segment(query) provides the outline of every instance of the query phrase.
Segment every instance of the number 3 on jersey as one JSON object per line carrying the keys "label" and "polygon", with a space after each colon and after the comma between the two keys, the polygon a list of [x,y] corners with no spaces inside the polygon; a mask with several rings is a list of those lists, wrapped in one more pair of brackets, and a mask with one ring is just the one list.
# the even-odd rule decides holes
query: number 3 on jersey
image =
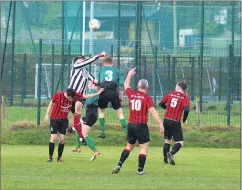
{"label": "number 3 on jersey", "polygon": [[130,101],[132,105],[131,104],[131,109],[136,111],[140,111],[141,107],[141,100],[137,99],[137,100],[134,99]]}
{"label": "number 3 on jersey", "polygon": [[170,104],[171,107],[175,108],[177,106],[178,100],[177,98],[172,98]]}
{"label": "number 3 on jersey", "polygon": [[105,80],[108,81],[112,81],[113,77],[113,71],[109,70],[108,69],[105,73],[106,77],[105,75]]}

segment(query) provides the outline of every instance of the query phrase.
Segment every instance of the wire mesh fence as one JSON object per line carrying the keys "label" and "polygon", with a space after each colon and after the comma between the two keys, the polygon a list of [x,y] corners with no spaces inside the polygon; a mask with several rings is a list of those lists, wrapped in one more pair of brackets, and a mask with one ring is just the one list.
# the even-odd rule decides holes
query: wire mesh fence
{"label": "wire mesh fence", "polygon": [[[127,63],[131,63],[137,67],[137,74],[133,81],[143,78],[148,79],[150,86],[148,92],[155,102],[160,115],[163,115],[163,110],[157,106],[163,96],[174,89],[175,85],[178,81],[184,81],[189,85],[188,93],[191,100],[191,112],[188,123],[195,126],[198,122],[197,115],[198,115],[197,106],[200,110],[200,125],[239,125],[240,121],[241,57],[240,52],[241,46],[240,35],[240,2],[205,2],[203,6],[202,2],[131,2],[95,2],[95,17],[101,21],[101,28],[93,33],[93,41],[90,42],[91,33],[88,27],[91,11],[89,2],[86,3],[85,15],[83,2],[15,2],[11,5],[7,2],[2,2],[1,11],[2,33],[1,31],[2,46],[1,50],[4,56],[3,74],[1,88],[6,103],[4,126],[8,126],[15,122],[22,121],[28,121],[36,124],[38,119],[42,122],[48,104],[52,96],[57,90],[65,90],[68,86],[71,67],[71,61],[76,55],[84,54],[88,57],[104,51],[113,58],[114,65],[119,67],[127,75]],[[107,122],[111,124],[118,124],[115,114],[112,110],[108,108]],[[102,66],[102,61],[98,60],[88,68],[95,75]],[[128,114],[127,100],[125,97],[124,106],[124,111],[126,118]],[[38,86],[41,86],[41,94],[38,96]],[[37,117],[37,110],[40,110],[40,118]],[[155,125],[154,121],[150,119],[150,125]],[[40,102],[42,106],[38,108],[38,97]],[[134,81],[132,85],[135,89],[136,85]],[[14,5],[16,11],[14,15]]]}

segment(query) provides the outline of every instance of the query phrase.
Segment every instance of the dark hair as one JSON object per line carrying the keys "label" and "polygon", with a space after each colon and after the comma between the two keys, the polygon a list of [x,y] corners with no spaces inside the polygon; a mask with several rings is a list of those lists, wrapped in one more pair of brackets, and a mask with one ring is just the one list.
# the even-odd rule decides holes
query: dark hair
{"label": "dark hair", "polygon": [[103,59],[103,62],[108,64],[112,64],[112,58],[107,56],[106,55]]}
{"label": "dark hair", "polygon": [[187,89],[187,86],[185,82],[178,82],[177,85],[181,87],[184,91]]}
{"label": "dark hair", "polygon": [[68,97],[74,98],[76,94],[76,91],[73,89],[72,88],[68,88],[66,91]]}
{"label": "dark hair", "polygon": [[78,59],[82,59],[85,60],[85,56],[84,55],[82,56],[78,56],[74,58],[72,62],[73,62],[73,65]]}

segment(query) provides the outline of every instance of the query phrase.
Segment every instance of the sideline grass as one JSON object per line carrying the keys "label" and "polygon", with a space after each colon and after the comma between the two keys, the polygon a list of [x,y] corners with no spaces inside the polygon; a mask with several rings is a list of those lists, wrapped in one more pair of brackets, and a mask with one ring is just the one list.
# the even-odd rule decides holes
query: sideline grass
{"label": "sideline grass", "polygon": [[88,162],[92,153],[86,146],[80,154],[71,152],[68,146],[65,147],[64,157],[65,163],[46,163],[48,151],[46,146],[12,146],[2,145],[2,189],[32,189],[70,189],[143,189],[184,189],[188,190],[205,189],[240,189],[240,176],[239,149],[221,149],[185,148],[180,151],[176,157],[177,166],[163,165],[161,157],[161,148],[151,147],[147,159],[147,163],[145,169],[148,174],[147,176],[136,176],[138,149],[136,148],[131,154],[119,175],[112,175],[111,171],[117,162],[123,147],[100,147],[102,154],[93,163]]}

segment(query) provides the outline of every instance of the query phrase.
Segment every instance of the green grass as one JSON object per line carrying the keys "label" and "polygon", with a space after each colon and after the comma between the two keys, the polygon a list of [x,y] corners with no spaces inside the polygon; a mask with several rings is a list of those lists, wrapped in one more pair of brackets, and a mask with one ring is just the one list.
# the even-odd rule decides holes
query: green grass
{"label": "green grass", "polygon": [[162,158],[161,148],[150,147],[145,168],[148,176],[136,176],[138,148],[133,151],[118,175],[112,175],[111,172],[118,160],[121,152],[124,147],[100,147],[102,154],[92,163],[89,162],[91,152],[87,147],[83,148],[82,153],[72,153],[67,145],[65,148],[64,157],[65,163],[46,163],[48,151],[47,146],[10,146],[2,145],[1,181],[3,190],[12,189],[20,190],[23,189],[70,189],[144,189],[184,189],[189,190],[204,189],[240,189],[240,156],[239,149],[213,149],[191,148],[184,148],[176,155],[176,166],[167,165],[163,165]]}

